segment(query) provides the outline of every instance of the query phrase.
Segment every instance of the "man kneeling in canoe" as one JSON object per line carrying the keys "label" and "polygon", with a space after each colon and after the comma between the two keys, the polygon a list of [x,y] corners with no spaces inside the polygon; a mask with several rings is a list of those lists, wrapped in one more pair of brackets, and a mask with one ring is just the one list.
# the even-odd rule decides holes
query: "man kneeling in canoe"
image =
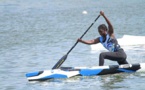
{"label": "man kneeling in canoe", "polygon": [[117,39],[115,38],[113,26],[112,25],[108,18],[106,17],[103,11],[100,11],[100,15],[103,16],[106,21],[108,25],[108,29],[107,26],[104,24],[99,25],[98,30],[98,31],[101,36],[95,39],[91,40],[86,40],[78,39],[78,43],[79,42],[90,45],[93,44],[101,43],[108,51],[109,49],[109,52],[104,52],[100,53],[99,60],[99,66],[103,66],[104,64],[104,59],[108,59],[113,61],[117,61],[119,65],[124,64],[128,64],[128,62],[126,60],[127,55],[126,54],[123,49],[122,49],[118,43]]}

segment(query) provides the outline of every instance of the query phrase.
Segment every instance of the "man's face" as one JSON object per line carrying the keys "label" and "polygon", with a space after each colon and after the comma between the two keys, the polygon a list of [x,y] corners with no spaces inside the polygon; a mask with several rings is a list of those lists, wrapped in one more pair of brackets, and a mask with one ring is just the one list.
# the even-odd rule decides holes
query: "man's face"
{"label": "man's face", "polygon": [[101,36],[106,36],[107,33],[108,32],[102,29],[99,29],[98,31]]}

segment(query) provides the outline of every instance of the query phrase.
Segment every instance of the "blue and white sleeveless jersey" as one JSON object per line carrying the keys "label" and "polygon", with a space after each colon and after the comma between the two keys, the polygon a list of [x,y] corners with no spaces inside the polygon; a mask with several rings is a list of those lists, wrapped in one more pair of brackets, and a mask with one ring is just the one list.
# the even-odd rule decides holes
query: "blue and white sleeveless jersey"
{"label": "blue and white sleeveless jersey", "polygon": [[99,38],[100,42],[105,48],[111,52],[113,52],[117,51],[120,47],[120,45],[118,45],[118,43],[116,39],[115,38],[111,38],[108,33],[106,36],[106,40],[104,41],[103,42],[104,38],[102,36]]}

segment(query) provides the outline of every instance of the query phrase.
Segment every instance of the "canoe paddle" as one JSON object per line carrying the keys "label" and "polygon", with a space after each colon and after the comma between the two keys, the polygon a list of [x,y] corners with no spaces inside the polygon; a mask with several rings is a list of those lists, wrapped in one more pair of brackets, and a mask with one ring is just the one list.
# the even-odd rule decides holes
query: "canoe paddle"
{"label": "canoe paddle", "polygon": [[[63,63],[66,59],[68,55],[77,44],[78,42],[77,40],[76,42],[72,47],[67,53],[68,54],[66,54],[54,65],[52,69],[58,69]],[[99,14],[98,16],[94,21],[83,34],[80,38],[81,40],[83,37],[93,25],[97,20],[100,16]]]}

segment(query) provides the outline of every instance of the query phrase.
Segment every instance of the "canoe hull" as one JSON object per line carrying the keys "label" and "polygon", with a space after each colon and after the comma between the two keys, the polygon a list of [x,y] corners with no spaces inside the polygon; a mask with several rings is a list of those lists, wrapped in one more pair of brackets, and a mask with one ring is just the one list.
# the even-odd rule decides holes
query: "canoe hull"
{"label": "canoe hull", "polygon": [[29,82],[30,81],[39,81],[51,79],[65,78],[69,78],[75,76],[88,76],[103,75],[111,74],[120,73],[126,73],[139,72],[143,71],[141,72],[145,72],[145,63],[141,63],[139,64],[132,64],[116,65],[102,66],[86,67],[62,67],[58,69],[48,70],[34,72],[28,73],[27,72],[26,76]]}

